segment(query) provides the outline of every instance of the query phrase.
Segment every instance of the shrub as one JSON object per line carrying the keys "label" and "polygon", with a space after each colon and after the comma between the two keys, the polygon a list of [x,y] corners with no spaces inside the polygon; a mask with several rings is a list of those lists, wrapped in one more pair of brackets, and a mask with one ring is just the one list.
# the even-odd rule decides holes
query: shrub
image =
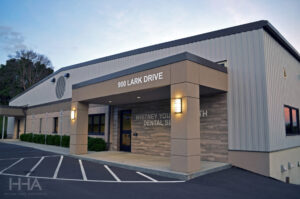
{"label": "shrub", "polygon": [[63,137],[62,135],[62,139],[61,146],[64,147],[69,147],[70,143],[70,136],[64,135]]}
{"label": "shrub", "polygon": [[45,135],[39,134],[33,134],[33,142],[35,143],[44,144],[45,142]]}
{"label": "shrub", "polygon": [[27,133],[25,134],[21,134],[20,137],[21,141],[33,142],[31,141],[33,141],[33,134],[31,133]]}
{"label": "shrub", "polygon": [[54,135],[53,138],[53,145],[60,146],[60,142],[61,136],[57,135]]}
{"label": "shrub", "polygon": [[20,136],[20,140],[23,141],[25,141],[26,134],[21,134]]}
{"label": "shrub", "polygon": [[101,138],[96,138],[88,137],[88,150],[91,151],[104,151],[106,149],[106,145],[105,141]]}
{"label": "shrub", "polygon": [[53,145],[54,141],[54,139],[53,135],[47,135],[46,138],[46,144],[49,145]]}
{"label": "shrub", "polygon": [[33,134],[32,133],[28,133],[24,135],[26,135],[26,141],[31,142],[33,141]]}
{"label": "shrub", "polygon": [[47,145],[51,145],[60,146],[60,136],[58,135],[47,135],[46,138],[46,143]]}

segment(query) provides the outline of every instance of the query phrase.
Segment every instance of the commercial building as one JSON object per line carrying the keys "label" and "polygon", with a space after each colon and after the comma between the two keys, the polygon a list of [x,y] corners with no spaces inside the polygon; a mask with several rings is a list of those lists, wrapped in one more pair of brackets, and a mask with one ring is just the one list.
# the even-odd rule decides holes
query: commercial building
{"label": "commercial building", "polygon": [[87,136],[103,137],[109,144],[109,150],[124,151],[141,154],[170,157],[170,168],[174,171],[186,173],[195,172],[201,168],[201,160],[221,162],[228,162],[236,166],[267,176],[285,181],[288,176],[291,182],[300,182],[300,138],[299,123],[300,91],[300,55],[268,21],[255,22],[186,38],[150,46],[62,68],[11,100],[9,106],[0,108],[0,114],[8,116],[10,126],[14,125],[13,136],[17,139],[21,133],[66,134],[71,136],[70,152],[74,154],[87,154]]}

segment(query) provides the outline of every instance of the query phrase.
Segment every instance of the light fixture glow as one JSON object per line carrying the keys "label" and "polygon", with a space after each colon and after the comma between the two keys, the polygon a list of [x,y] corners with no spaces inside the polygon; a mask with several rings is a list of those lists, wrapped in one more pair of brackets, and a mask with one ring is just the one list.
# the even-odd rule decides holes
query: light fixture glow
{"label": "light fixture glow", "polygon": [[112,101],[110,100],[107,102],[112,103]]}
{"label": "light fixture glow", "polygon": [[182,99],[180,98],[176,99],[175,98],[174,103],[175,113],[182,113]]}
{"label": "light fixture glow", "polygon": [[75,110],[73,110],[75,109],[71,110],[71,120],[75,120]]}
{"label": "light fixture glow", "polygon": [[137,95],[137,99],[140,99],[142,97],[138,96]]}

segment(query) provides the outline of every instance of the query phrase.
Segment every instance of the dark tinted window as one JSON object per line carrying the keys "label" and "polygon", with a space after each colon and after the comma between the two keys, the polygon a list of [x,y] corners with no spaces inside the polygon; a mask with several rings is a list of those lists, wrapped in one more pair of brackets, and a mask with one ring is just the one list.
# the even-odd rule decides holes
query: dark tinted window
{"label": "dark tinted window", "polygon": [[105,114],[96,114],[94,115],[89,115],[88,133],[92,135],[104,135],[105,129]]}
{"label": "dark tinted window", "polygon": [[286,130],[286,134],[289,135],[299,134],[300,133],[299,126],[299,109],[294,108],[289,106],[284,106],[285,125]]}
{"label": "dark tinted window", "polygon": [[55,117],[54,120],[54,129],[53,133],[57,133],[58,131],[58,117]]}

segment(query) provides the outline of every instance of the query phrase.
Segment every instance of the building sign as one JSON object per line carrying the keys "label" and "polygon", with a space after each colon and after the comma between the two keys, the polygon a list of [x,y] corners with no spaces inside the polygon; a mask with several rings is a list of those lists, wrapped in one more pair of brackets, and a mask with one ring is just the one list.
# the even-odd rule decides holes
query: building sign
{"label": "building sign", "polygon": [[207,109],[205,110],[201,110],[200,108],[200,118],[208,117],[208,110]]}
{"label": "building sign", "polygon": [[154,81],[163,80],[163,72],[160,72],[156,73],[143,76],[135,77],[127,80],[119,81],[118,84],[118,88],[122,88],[131,86],[136,85],[147,83],[154,82]]}
{"label": "building sign", "polygon": [[144,126],[146,127],[163,126],[170,126],[170,113],[147,113],[145,114],[139,114],[135,115],[135,120],[139,121],[143,121]]}
{"label": "building sign", "polygon": [[[142,121],[144,126],[145,127],[149,127],[166,126],[171,126],[171,122],[170,120],[171,118],[170,113],[147,113],[143,114],[136,114],[134,118],[137,121]],[[208,117],[208,110],[200,110],[200,118]]]}

